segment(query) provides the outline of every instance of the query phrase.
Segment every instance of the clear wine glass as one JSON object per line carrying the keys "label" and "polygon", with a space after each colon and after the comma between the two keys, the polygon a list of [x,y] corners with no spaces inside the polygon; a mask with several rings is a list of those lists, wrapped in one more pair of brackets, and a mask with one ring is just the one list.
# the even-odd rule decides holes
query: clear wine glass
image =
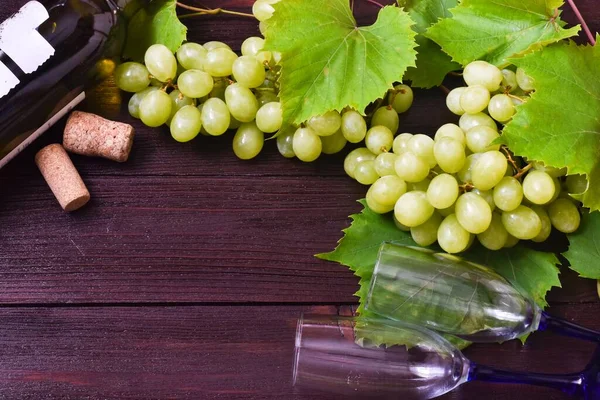
{"label": "clear wine glass", "polygon": [[468,261],[456,256],[420,248],[384,243],[380,248],[365,305],[366,313],[373,313],[386,318],[403,321],[424,326],[437,331],[451,334],[466,340],[478,342],[498,342],[513,339],[538,330],[551,329],[559,333],[592,341],[600,342],[600,333],[547,314],[531,299],[490,268]]}
{"label": "clear wine glass", "polygon": [[[450,391],[464,383],[475,380],[492,382],[521,383],[555,388],[575,397],[591,400],[600,400],[597,378],[600,367],[600,351],[596,351],[593,362],[581,373],[560,375],[514,372],[495,369],[470,362],[459,350],[437,333],[420,326],[392,320],[314,315],[307,315],[299,318],[296,336],[293,381],[296,387],[309,388],[341,394],[350,397],[366,398],[371,397],[410,400],[421,400],[434,398]],[[391,342],[404,345],[387,346],[378,344],[379,341]]]}

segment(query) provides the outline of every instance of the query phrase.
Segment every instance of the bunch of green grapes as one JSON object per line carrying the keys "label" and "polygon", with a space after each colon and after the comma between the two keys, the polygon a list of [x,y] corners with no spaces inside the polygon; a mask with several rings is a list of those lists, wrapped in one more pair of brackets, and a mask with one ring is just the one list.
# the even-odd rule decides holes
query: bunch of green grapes
{"label": "bunch of green grapes", "polygon": [[566,176],[566,171],[515,157],[508,149],[495,143],[500,136],[497,123],[507,123],[515,113],[515,106],[527,100],[527,95],[533,88],[533,81],[521,71],[501,70],[487,62],[476,61],[466,66],[463,76],[468,86],[455,89],[448,94],[447,105],[452,112],[461,116],[458,125],[449,123],[440,127],[433,138],[423,134],[402,133],[394,138],[388,126],[374,117],[365,139],[366,146],[354,150],[345,158],[344,167],[347,174],[362,184],[370,185],[366,197],[368,208],[379,214],[393,212],[398,229],[411,232],[412,237],[419,245],[428,246],[437,242],[447,253],[459,253],[469,248],[476,237],[484,247],[494,250],[514,246],[519,240],[546,241],[553,227],[561,232],[572,233],[580,226],[579,204],[567,193],[581,193],[588,187],[585,177],[580,175]]}
{"label": "bunch of green grapes", "polygon": [[279,69],[278,54],[263,50],[264,38],[250,37],[242,43],[242,56],[238,56],[226,43],[213,41],[204,44],[184,43],[175,55],[166,47],[159,44],[151,46],[145,54],[145,64],[130,62],[120,65],[115,72],[116,85],[122,90],[135,93],[129,101],[129,113],[149,127],[169,126],[173,138],[180,142],[188,142],[201,133],[210,136],[220,136],[233,129],[237,131],[233,139],[233,150],[240,159],[250,159],[256,157],[263,148],[266,133],[273,133],[279,130],[282,124],[282,110],[278,97],[277,78]]}

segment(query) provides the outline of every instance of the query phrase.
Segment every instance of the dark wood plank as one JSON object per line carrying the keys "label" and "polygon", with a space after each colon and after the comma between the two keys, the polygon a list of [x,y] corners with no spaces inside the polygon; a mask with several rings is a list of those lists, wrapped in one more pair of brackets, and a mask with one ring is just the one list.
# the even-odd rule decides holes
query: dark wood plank
{"label": "dark wood plank", "polygon": [[[229,306],[208,306],[204,307],[168,307],[18,308],[0,309],[0,352],[2,359],[0,370],[0,397],[13,399],[44,398],[76,399],[133,398],[156,399],[171,398],[210,399],[324,399],[335,398],[307,391],[297,392],[290,386],[296,321],[302,312],[347,313],[334,307],[266,306],[233,307]],[[499,345],[477,345],[466,350],[466,355],[474,361],[519,371],[574,372],[583,368],[594,348],[590,343],[555,337],[545,333],[535,333],[525,346],[514,341]],[[556,391],[521,386],[468,383],[446,399],[479,399],[485,393],[493,393],[493,399],[565,399],[563,395]],[[568,305],[554,310],[559,314],[600,330],[600,321],[594,316],[598,307]]]}

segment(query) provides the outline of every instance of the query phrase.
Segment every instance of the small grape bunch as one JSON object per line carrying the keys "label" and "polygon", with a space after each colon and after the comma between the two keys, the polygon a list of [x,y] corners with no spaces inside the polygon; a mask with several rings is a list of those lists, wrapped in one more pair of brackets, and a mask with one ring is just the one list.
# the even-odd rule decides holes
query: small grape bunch
{"label": "small grape bunch", "polygon": [[467,86],[454,89],[447,96],[447,107],[460,117],[458,124],[448,123],[440,127],[433,138],[423,134],[402,133],[394,138],[389,133],[388,121],[374,118],[365,139],[365,145],[350,152],[343,163],[347,174],[361,183],[369,186],[366,196],[367,205],[372,211],[382,214],[393,212],[394,221],[399,229],[410,232],[415,242],[423,247],[436,243],[449,254],[466,251],[474,243],[475,237],[486,248],[494,250],[515,246],[521,239],[542,242],[549,238],[552,228],[565,233],[573,233],[580,225],[579,203],[568,193],[581,193],[588,187],[585,177],[580,175],[566,176],[566,170],[546,166],[542,163],[517,157],[507,148],[497,143],[500,136],[498,123],[507,123],[534,88],[534,82],[521,70],[500,69],[484,61],[475,61],[465,67],[463,76]]}
{"label": "small grape bunch", "polygon": [[249,37],[243,42],[241,50],[242,55],[238,56],[227,44],[215,41],[202,45],[190,42],[183,44],[174,55],[165,45],[155,44],[145,52],[144,64],[132,62],[123,63],[115,70],[115,82],[120,89],[134,93],[128,104],[130,114],[150,127],[169,126],[172,137],[179,142],[188,142],[200,134],[211,136],[220,136],[231,130],[236,130],[233,140],[233,152],[241,159],[252,159],[260,153],[264,145],[265,135],[275,133],[281,128],[283,115],[278,95],[279,54],[263,50],[265,40],[260,37]]}

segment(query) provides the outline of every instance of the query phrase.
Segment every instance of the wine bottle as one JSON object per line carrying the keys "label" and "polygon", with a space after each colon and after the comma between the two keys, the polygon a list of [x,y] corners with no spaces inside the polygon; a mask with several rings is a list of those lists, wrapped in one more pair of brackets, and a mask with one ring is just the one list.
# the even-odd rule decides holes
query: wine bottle
{"label": "wine bottle", "polygon": [[85,90],[97,61],[103,57],[111,43],[118,43],[116,32],[123,28],[122,10],[130,0],[42,0],[28,2],[15,14],[0,24],[0,169],[85,98]]}

